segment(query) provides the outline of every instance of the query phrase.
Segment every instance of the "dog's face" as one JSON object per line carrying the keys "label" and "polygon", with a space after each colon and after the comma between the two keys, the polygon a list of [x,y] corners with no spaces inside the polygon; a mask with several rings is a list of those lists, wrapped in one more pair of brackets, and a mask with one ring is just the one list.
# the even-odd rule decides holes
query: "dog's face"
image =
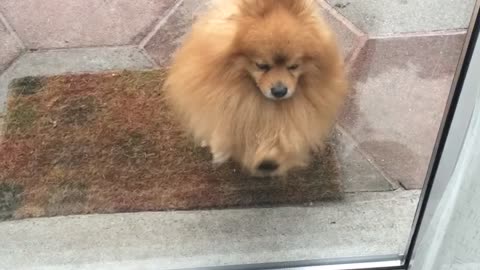
{"label": "dog's face", "polygon": [[270,11],[266,14],[244,18],[239,24],[239,29],[237,39],[235,43],[237,50],[243,58],[242,67],[249,75],[253,80],[259,91],[267,98],[273,100],[282,100],[292,98],[298,89],[301,78],[308,70],[312,63],[309,51],[312,51],[311,46],[318,46],[310,26],[287,10],[279,8],[275,10]]}
{"label": "dog's face", "polygon": [[258,53],[248,59],[247,70],[253,80],[263,95],[268,99],[277,100],[287,99],[293,96],[297,88],[298,80],[302,73],[302,58],[280,53],[270,52],[266,53]]}

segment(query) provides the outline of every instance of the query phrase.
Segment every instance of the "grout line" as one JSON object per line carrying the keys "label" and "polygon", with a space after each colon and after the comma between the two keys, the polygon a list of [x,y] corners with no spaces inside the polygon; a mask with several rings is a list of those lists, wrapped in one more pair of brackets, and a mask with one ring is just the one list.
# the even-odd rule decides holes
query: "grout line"
{"label": "grout line", "polygon": [[145,49],[140,47],[141,48],[138,48],[140,53],[145,56],[147,60],[151,63],[153,68],[160,68],[160,66],[148,53]]}
{"label": "grout line", "polygon": [[134,50],[138,52],[151,64],[152,68],[149,69],[153,69],[158,68],[160,67],[147,52],[143,49],[135,45],[124,45],[120,46],[108,46],[90,47],[86,47],[64,48],[52,48],[35,50],[31,51],[28,51],[24,54],[40,54],[52,52],[54,53],[57,52],[63,52],[68,53],[69,51],[82,50],[91,50],[114,49],[130,49]]}
{"label": "grout line", "polygon": [[336,19],[340,21],[342,23],[351,31],[356,35],[361,37],[363,36],[367,36],[368,34],[362,31],[342,14],[334,8],[328,3],[324,0],[318,0],[318,2],[322,8],[323,8],[328,12]]}
{"label": "grout line", "polygon": [[103,49],[124,48],[138,48],[138,46],[134,45],[125,44],[121,45],[111,45],[91,46],[80,46],[62,47],[58,47],[40,48],[28,49],[27,51],[30,53],[39,53],[51,51],[63,51],[70,50],[91,49]]}
{"label": "grout line", "polygon": [[[93,51],[105,49],[129,49],[139,53],[148,60],[148,64],[150,64],[153,66],[154,63],[151,63],[150,59],[146,56],[144,52],[135,45],[126,45],[128,46],[105,47],[104,46],[98,47],[92,47],[70,48],[60,48],[46,49],[31,51],[27,51],[21,55],[15,58],[8,67],[8,68],[3,71],[0,75],[0,80],[3,75],[7,73],[11,69],[15,69],[19,61],[19,59],[29,55],[40,55],[46,53],[68,53],[73,52],[79,50],[86,50]],[[106,69],[100,70],[94,69],[99,72],[105,71],[106,72],[112,71],[112,69],[106,68]],[[153,68],[142,68],[145,70],[150,70]],[[32,76],[37,76],[36,74]],[[65,71],[68,73],[69,71]],[[24,64],[26,63],[21,63]]]}
{"label": "grout line", "polygon": [[389,34],[384,34],[376,36],[370,36],[370,39],[386,39],[401,38],[422,37],[444,36],[461,35],[463,35],[467,33],[467,29],[462,29],[440,30],[436,31],[414,32],[395,33]]}
{"label": "grout line", "polygon": [[362,31],[342,14],[334,8],[327,2],[324,0],[316,0],[322,8],[346,27],[350,31],[356,36],[354,49],[349,52],[345,57],[346,69],[350,69],[354,62],[357,58],[361,51],[364,47],[369,39],[368,34]]}
{"label": "grout line", "polygon": [[399,181],[396,181],[392,179],[391,178],[388,174],[381,169],[380,166],[376,164],[373,157],[361,148],[358,143],[357,140],[338,123],[337,123],[336,127],[341,133],[354,142],[356,147],[361,155],[385,178],[392,186],[393,189],[396,190],[401,189],[406,190],[400,183]]}
{"label": "grout line", "polygon": [[369,39],[366,35],[357,39],[358,44],[357,44],[348,57],[347,56],[345,60],[346,66],[346,70],[350,72],[352,68],[359,56],[362,51],[365,47]]}
{"label": "grout line", "polygon": [[139,43],[138,47],[142,48],[143,49],[147,44],[160,29],[163,25],[165,25],[167,21],[173,14],[184,1],[185,0],[178,0],[175,4],[158,22],[151,32],[147,34],[145,38]]}
{"label": "grout line", "polygon": [[339,20],[353,32],[357,35],[364,35],[368,36],[368,39],[378,39],[393,38],[412,37],[416,37],[444,35],[453,35],[466,34],[468,29],[464,28],[460,28],[446,29],[426,31],[410,32],[390,33],[386,34],[374,35],[364,32],[360,29],[354,24],[346,17],[340,12],[329,4],[326,0],[317,0],[320,5],[328,11],[330,12],[330,14]]}
{"label": "grout line", "polygon": [[26,46],[20,38],[14,29],[9,23],[5,16],[3,15],[1,11],[0,12],[0,22],[4,24],[7,30],[14,38],[19,46],[21,47],[22,51],[24,51],[26,50]]}
{"label": "grout line", "polygon": [[0,77],[9,69],[10,69],[11,65],[12,67],[14,63],[20,58],[24,55],[28,53],[28,51],[23,51],[21,52],[15,57],[10,61],[6,63],[6,68],[4,70],[0,70]]}

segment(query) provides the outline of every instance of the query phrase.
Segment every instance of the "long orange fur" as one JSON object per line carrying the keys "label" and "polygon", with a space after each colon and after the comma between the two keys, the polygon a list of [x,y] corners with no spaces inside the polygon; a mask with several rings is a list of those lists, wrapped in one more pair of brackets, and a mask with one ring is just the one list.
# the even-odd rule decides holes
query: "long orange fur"
{"label": "long orange fur", "polygon": [[[214,157],[232,158],[254,175],[261,175],[257,168],[260,162],[273,159],[280,167],[270,175],[285,175],[289,170],[307,165],[313,152],[321,151],[347,94],[344,66],[334,36],[323,20],[314,0],[221,0],[212,5],[208,12],[199,18],[174,58],[165,87],[167,98],[188,133],[199,143],[204,142],[209,146]],[[252,55],[267,54],[274,51],[280,51],[290,57],[298,57],[302,63],[302,71],[298,75],[295,94],[290,99],[275,101],[265,98],[259,89],[262,82],[251,77]]]}

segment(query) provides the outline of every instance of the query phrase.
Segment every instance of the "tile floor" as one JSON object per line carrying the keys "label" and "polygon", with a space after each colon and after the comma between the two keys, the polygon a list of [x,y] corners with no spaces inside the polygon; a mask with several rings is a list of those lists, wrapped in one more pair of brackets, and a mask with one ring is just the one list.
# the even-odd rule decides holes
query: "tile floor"
{"label": "tile floor", "polygon": [[16,36],[12,32],[9,28],[5,20],[0,13],[0,73],[6,69],[11,63],[14,59],[20,55],[23,49],[22,45]]}
{"label": "tile floor", "polygon": [[139,43],[154,27],[159,17],[163,17],[174,4],[176,0],[164,0],[160,1],[144,0],[131,1],[127,0],[102,1],[94,0],[71,1],[55,0],[42,1],[34,0],[25,0],[21,1],[11,0],[1,0],[0,5],[0,10],[28,49],[36,49],[108,46],[125,45]]}
{"label": "tile floor", "polygon": [[[347,146],[338,146],[346,152],[340,154],[352,165],[345,169],[351,179],[356,179],[351,191],[364,190],[367,186],[375,190],[390,190],[401,186],[407,189],[421,188],[461,49],[474,1],[443,0],[440,6],[437,1],[397,1],[393,3],[376,0],[355,1],[341,0],[318,1],[327,21],[336,32],[351,74],[352,94],[346,111],[339,123],[341,131],[350,139]],[[141,1],[113,0],[98,1],[94,0],[68,2],[57,0],[28,0],[24,1],[6,0],[0,2],[0,72],[6,69],[25,49],[29,51],[94,47],[138,46],[141,54],[151,60],[153,66],[166,66],[197,14],[204,9],[208,1],[186,0]],[[399,12],[392,14],[385,11],[392,7]]]}
{"label": "tile floor", "polygon": [[396,0],[392,1],[372,0],[328,0],[326,1],[363,31],[372,36],[379,36],[391,34],[406,33],[412,33],[416,32],[423,33],[445,30],[460,29],[464,29],[468,27],[469,22],[473,9],[476,0]]}
{"label": "tile floor", "polygon": [[463,33],[444,35],[386,38],[369,40],[363,48],[351,69],[352,93],[340,123],[355,139],[361,148],[372,156],[376,163],[387,175],[390,179],[399,182],[407,189],[420,188],[426,173],[431,154],[443,114],[450,87],[465,37]]}

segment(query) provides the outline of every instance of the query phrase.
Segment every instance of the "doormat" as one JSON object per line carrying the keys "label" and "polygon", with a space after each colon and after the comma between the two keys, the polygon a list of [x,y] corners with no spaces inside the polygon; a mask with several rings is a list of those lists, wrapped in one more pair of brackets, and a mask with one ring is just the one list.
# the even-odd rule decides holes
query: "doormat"
{"label": "doormat", "polygon": [[243,173],[236,165],[231,163],[215,168],[211,165],[211,157],[207,149],[194,146],[182,133],[164,102],[161,89],[166,74],[164,70],[143,72],[128,71],[104,74],[67,75],[47,77],[27,77],[11,81],[7,113],[0,144],[0,220],[79,214],[180,210],[215,209],[286,205],[299,205],[326,200],[341,199],[343,194],[338,163],[333,147],[329,147],[310,167],[283,178],[253,178]]}

